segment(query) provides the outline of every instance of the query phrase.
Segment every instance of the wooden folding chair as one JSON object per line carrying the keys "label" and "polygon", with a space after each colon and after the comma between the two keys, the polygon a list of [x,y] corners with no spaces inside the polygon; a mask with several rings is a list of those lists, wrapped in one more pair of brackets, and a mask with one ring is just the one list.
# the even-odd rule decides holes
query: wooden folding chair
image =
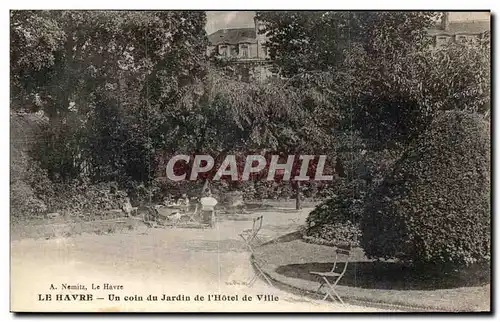
{"label": "wooden folding chair", "polygon": [[181,213],[177,211],[165,217],[165,224],[168,220],[169,225],[174,228],[178,228],[177,227],[181,222],[181,220],[184,215]]}
{"label": "wooden folding chair", "polygon": [[263,217],[262,215],[253,219],[253,223],[252,228],[243,230],[239,235],[243,240],[250,251],[253,255],[253,251],[252,244],[254,241],[258,241],[259,243],[263,243],[262,242],[258,236],[258,234],[261,228],[262,228],[262,223]]}
{"label": "wooden folding chair", "polygon": [[[329,296],[333,301],[336,301],[332,294],[333,293],[340,302],[340,303],[344,304],[344,302],[336,291],[335,288],[337,284],[344,275],[346,271],[349,261],[350,254],[350,250],[338,248],[335,251],[336,255],[335,257],[335,261],[332,268],[329,272],[317,272],[311,271],[310,274],[315,275],[321,277],[320,285],[316,292],[317,294],[325,284],[328,286],[326,293],[322,300],[326,300]],[[338,262],[340,254],[345,258],[344,262]],[[343,268],[339,268],[342,264],[343,264]]]}
{"label": "wooden folding chair", "polygon": [[248,284],[247,282],[248,287],[252,287],[255,282],[258,278],[259,276],[263,277],[268,284],[272,287],[273,285],[271,281],[263,271],[262,266],[266,264],[266,261],[263,260],[258,258],[253,255],[253,266],[254,266],[256,270],[253,276],[249,281]]}
{"label": "wooden folding chair", "polygon": [[155,228],[158,226],[157,221],[157,219],[159,215],[157,209],[151,206],[147,206],[146,208],[146,212],[144,212],[143,217],[143,221],[147,228],[146,227],[146,232],[150,230],[151,228]]}
{"label": "wooden folding chair", "polygon": [[193,213],[189,212],[189,208],[185,215],[188,216],[188,223],[198,223],[198,221],[195,217],[199,216],[198,215],[198,205],[196,205],[195,210],[192,212]]}
{"label": "wooden folding chair", "polygon": [[251,253],[252,259],[252,263],[255,270],[253,277],[251,277],[248,283],[247,282],[248,287],[252,287],[254,283],[255,283],[259,276],[264,278],[265,281],[271,286],[273,286],[271,281],[263,271],[262,266],[266,264],[264,260],[256,257],[253,249],[252,244],[256,241],[262,243],[258,235],[258,234],[262,227],[263,216],[262,215],[253,219],[253,223],[252,228],[244,230],[240,235],[240,236]]}

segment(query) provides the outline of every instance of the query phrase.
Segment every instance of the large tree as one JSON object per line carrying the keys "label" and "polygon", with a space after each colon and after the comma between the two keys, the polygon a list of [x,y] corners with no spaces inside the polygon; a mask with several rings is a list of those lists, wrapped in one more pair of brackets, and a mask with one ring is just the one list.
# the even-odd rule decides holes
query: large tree
{"label": "large tree", "polygon": [[42,110],[49,119],[50,125],[43,135],[46,145],[39,145],[39,156],[52,175],[74,178],[86,167],[95,180],[107,180],[119,177],[129,177],[141,181],[150,180],[153,172],[156,151],[173,140],[172,132],[175,127],[170,121],[170,114],[175,113],[185,86],[195,83],[204,77],[206,37],[204,28],[206,20],[204,12],[174,11],[13,11],[11,15],[12,107],[16,109]]}
{"label": "large tree", "polygon": [[[325,109],[330,109],[329,103],[316,90],[305,87],[296,87],[287,82],[276,81],[270,84],[249,84],[242,82],[223,83],[219,83],[219,90],[215,99],[226,104],[233,111],[236,122],[246,134],[246,144],[238,150],[244,154],[250,154],[254,151],[259,151],[268,156],[274,154],[282,156],[281,164],[285,162],[288,155],[296,155],[294,171],[291,175],[292,180],[299,172],[299,162],[298,156],[303,154],[316,155],[324,154],[331,156],[336,147],[331,135],[337,124],[329,117],[326,122],[323,118]],[[300,181],[292,181],[296,194],[296,208],[300,209]],[[263,171],[257,179],[266,181],[267,172]],[[280,181],[283,177],[277,175],[276,180]],[[311,163],[310,173],[313,169],[315,163]]]}
{"label": "large tree", "polygon": [[[331,135],[335,123],[329,118],[326,122],[323,117],[328,103],[314,90],[304,87],[298,89],[287,82],[277,81],[267,84],[240,82],[225,76],[211,68],[201,88],[197,85],[190,86],[185,94],[186,98],[198,94],[199,98],[194,105],[192,100],[181,100],[182,112],[174,116],[176,125],[176,145],[167,150],[166,159],[175,154],[207,154],[215,158],[215,170],[229,153],[238,156],[238,164],[241,173],[247,155],[256,153],[268,156],[272,154],[288,155],[311,154],[327,154],[334,150],[334,145]],[[201,181],[213,177],[216,170],[200,176]],[[267,173],[262,172],[258,180],[266,180]],[[229,185],[239,185],[236,181]],[[182,170],[189,171],[189,167]]]}
{"label": "large tree", "polygon": [[440,14],[431,12],[361,11],[258,11],[256,17],[263,23],[264,29],[260,31],[269,38],[265,45],[269,48],[271,57],[285,76],[289,76],[308,71],[329,70],[336,69],[344,60],[345,51],[356,45],[360,45],[372,56],[385,56],[402,55],[426,45],[426,29],[433,24],[435,18]]}
{"label": "large tree", "polygon": [[266,44],[270,49],[273,62],[280,71],[293,82],[304,78],[325,95],[337,109],[337,113],[344,121],[344,131],[359,131],[365,139],[384,148],[404,145],[423,130],[439,110],[457,109],[483,112],[488,109],[490,92],[490,41],[487,35],[478,42],[452,45],[440,49],[430,50],[430,39],[427,35],[427,29],[438,22],[440,12],[393,12],[373,11],[331,12],[327,11],[307,12],[280,11],[276,12],[258,12],[257,17],[263,21],[265,27],[263,31],[269,38]]}

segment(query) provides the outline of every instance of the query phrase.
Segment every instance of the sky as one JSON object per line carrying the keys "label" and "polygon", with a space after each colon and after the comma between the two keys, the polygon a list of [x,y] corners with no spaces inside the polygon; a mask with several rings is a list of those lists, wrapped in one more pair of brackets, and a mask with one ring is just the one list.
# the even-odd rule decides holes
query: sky
{"label": "sky", "polygon": [[255,11],[207,11],[207,21],[206,30],[208,34],[215,32],[220,29],[227,28],[232,28],[253,27],[254,23],[253,19],[255,15]]}
{"label": "sky", "polygon": [[450,21],[456,21],[475,20],[486,20],[490,18],[490,13],[488,12],[451,12],[450,15]]}
{"label": "sky", "polygon": [[[207,21],[206,30],[208,34],[215,32],[220,29],[227,28],[253,27],[254,23],[253,19],[255,15],[255,11],[207,11]],[[485,12],[452,12],[450,15],[450,21],[479,20],[489,19],[491,13]]]}

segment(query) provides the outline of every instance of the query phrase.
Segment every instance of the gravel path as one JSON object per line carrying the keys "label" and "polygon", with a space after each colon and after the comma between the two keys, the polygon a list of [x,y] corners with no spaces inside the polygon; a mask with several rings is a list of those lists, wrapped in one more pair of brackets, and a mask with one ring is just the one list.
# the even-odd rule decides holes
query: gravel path
{"label": "gravel path", "polygon": [[[238,235],[242,230],[251,226],[251,221],[221,221],[213,230],[191,229],[152,229],[147,231],[139,230],[107,235],[84,234],[72,237],[45,240],[24,239],[11,241],[11,311],[115,311],[238,312],[311,312],[343,312],[378,311],[377,309],[317,301],[290,294],[269,286],[259,279],[251,289],[243,284],[254,274],[249,262],[249,255]],[[285,213],[265,212],[262,234],[272,238],[294,230],[302,223],[310,209],[305,209],[300,213]],[[94,301],[55,301],[56,294],[93,294]],[[87,289],[61,291],[63,283],[87,287]],[[124,290],[102,290],[106,283],[112,285],[122,285]],[[39,294],[52,294],[52,301],[38,301]],[[226,295],[226,301],[214,301],[217,294]],[[110,301],[110,293],[120,297],[120,301]],[[148,295],[157,296],[158,301],[148,301]],[[267,295],[267,301],[259,300],[257,295]],[[244,301],[244,295],[253,297],[251,301]],[[195,299],[196,295],[204,297],[203,301]],[[92,290],[92,285],[99,286],[100,290]],[[50,289],[52,283],[56,289]]]}

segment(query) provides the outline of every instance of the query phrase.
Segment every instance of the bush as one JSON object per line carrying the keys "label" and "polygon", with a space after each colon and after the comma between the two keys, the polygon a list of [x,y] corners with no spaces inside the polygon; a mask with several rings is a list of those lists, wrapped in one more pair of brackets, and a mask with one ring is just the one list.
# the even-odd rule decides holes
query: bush
{"label": "bush", "polygon": [[328,189],[329,193],[326,200],[310,213],[306,221],[306,228],[304,240],[324,244],[346,243],[356,247],[359,242],[361,233],[359,226],[365,204],[366,196],[381,182],[381,178],[391,167],[400,153],[396,150],[382,150],[378,151],[359,149],[359,151],[341,152],[336,161],[344,166],[346,178],[335,180]]}
{"label": "bush", "polygon": [[358,245],[360,235],[359,224],[363,208],[364,197],[366,193],[367,185],[364,180],[354,180],[350,182],[346,182],[346,180],[339,180],[332,189],[337,192],[327,200],[319,205],[311,212],[306,220],[306,229],[303,237],[306,241],[324,244],[340,245],[347,244],[354,246]]}
{"label": "bush", "polygon": [[329,199],[317,206],[309,215],[306,221],[308,227],[311,227],[319,225],[350,221],[354,223],[359,223],[360,217],[363,209],[358,206],[366,193],[367,185],[364,180],[354,180],[350,182],[346,182],[345,180],[339,180],[334,188],[336,194],[332,195]]}
{"label": "bush", "polygon": [[12,217],[17,219],[22,218],[30,218],[39,215],[49,210],[45,201],[45,196],[49,196],[53,195],[52,184],[48,177],[47,173],[25,153],[14,148],[10,162],[10,205]]}
{"label": "bush", "polygon": [[477,114],[454,111],[449,111],[440,114],[430,125],[429,129],[412,145],[397,163],[391,175],[388,176],[370,197],[361,222],[362,236],[361,244],[367,255],[373,258],[397,258],[414,262],[464,265],[489,259],[490,253],[490,151],[489,125]]}
{"label": "bush", "polygon": [[108,183],[91,183],[87,181],[75,181],[66,183],[53,183],[53,188],[54,194],[50,195],[44,195],[43,199],[47,204],[49,212],[62,212],[74,216],[86,214],[87,219],[96,219],[100,217],[110,210],[117,209],[121,209],[127,195],[124,191],[116,190],[116,184],[112,182]]}
{"label": "bush", "polygon": [[47,210],[47,206],[45,204],[40,198],[36,196],[31,187],[23,181],[19,181],[12,184],[10,188],[10,201],[12,218],[29,218],[37,215],[42,213]]}
{"label": "bush", "polygon": [[91,218],[95,218],[108,210],[121,208],[126,194],[122,191],[117,190],[115,183],[106,183],[94,184],[84,180],[62,183],[57,183],[50,180],[46,171],[40,167],[38,163],[31,158],[25,153],[18,151],[11,160],[11,179],[10,196],[11,216],[12,220],[21,220],[30,219],[51,212],[61,212],[75,215],[89,213]]}
{"label": "bush", "polygon": [[345,222],[341,222],[334,224],[327,224],[313,227],[307,231],[303,238],[306,242],[331,246],[344,247],[358,247],[361,234],[358,223],[357,225],[349,221]]}

